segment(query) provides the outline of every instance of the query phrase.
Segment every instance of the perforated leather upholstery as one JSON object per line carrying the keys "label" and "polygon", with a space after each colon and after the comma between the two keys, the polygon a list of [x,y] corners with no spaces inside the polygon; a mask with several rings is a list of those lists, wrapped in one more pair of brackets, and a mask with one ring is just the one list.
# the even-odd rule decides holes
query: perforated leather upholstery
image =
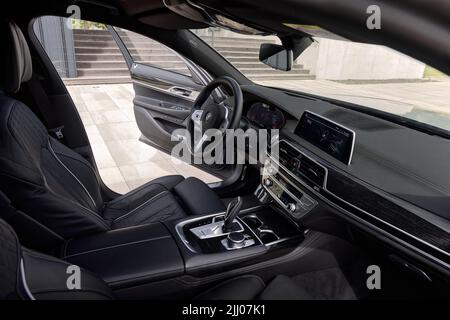
{"label": "perforated leather upholstery", "polygon": [[[173,189],[185,179],[180,176],[169,176],[152,181],[129,193],[114,199],[107,198],[102,194],[100,179],[92,165],[80,155],[50,136],[38,117],[23,103],[0,93],[0,188],[10,199],[15,207],[29,215],[36,221],[48,228],[64,239],[75,237],[82,234],[100,232],[111,229],[185,217],[187,211],[182,207],[188,207],[189,212],[196,214],[177,197]],[[2,46],[0,52],[13,63],[13,67],[2,65],[1,71],[7,74],[2,85],[6,93],[18,92],[20,84],[30,79],[32,70],[30,53],[24,37],[19,28],[12,22],[8,22],[1,31],[2,37],[7,38],[7,47]],[[202,182],[192,179],[193,183],[203,186],[202,197],[215,200],[214,208],[221,207],[225,210],[224,206],[214,192]]]}

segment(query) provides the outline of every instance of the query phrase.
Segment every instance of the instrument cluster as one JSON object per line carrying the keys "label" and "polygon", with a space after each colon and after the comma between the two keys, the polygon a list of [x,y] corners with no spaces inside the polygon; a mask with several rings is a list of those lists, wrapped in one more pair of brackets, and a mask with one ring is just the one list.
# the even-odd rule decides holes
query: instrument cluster
{"label": "instrument cluster", "polygon": [[247,112],[246,117],[249,121],[257,125],[262,128],[269,129],[281,129],[285,124],[286,120],[283,112],[276,108],[270,105],[261,102],[257,102],[252,104],[249,108]]}

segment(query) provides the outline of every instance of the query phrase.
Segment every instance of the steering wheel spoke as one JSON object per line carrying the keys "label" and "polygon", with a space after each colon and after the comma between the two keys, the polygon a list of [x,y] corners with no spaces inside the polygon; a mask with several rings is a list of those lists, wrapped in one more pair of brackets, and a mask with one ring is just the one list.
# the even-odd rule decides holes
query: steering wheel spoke
{"label": "steering wheel spoke", "polygon": [[[229,77],[219,77],[209,83],[200,93],[194,103],[193,110],[189,119],[193,123],[187,127],[190,129],[192,152],[195,154],[202,152],[203,148],[211,138],[207,134],[209,129],[215,129],[220,131],[222,138],[227,129],[235,129],[239,126],[242,113],[243,105],[242,91],[238,83],[233,79]],[[224,85],[230,88],[233,94],[233,99],[227,102],[215,103],[209,97],[220,85]],[[232,108],[227,105],[230,101]]]}

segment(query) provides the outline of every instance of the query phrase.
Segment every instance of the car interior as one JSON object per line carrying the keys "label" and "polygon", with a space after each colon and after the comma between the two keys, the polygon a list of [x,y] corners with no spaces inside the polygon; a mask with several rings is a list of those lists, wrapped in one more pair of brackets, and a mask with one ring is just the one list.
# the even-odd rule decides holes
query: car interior
{"label": "car interior", "polygon": [[[237,28],[241,24],[281,38],[284,45],[296,39],[283,22],[294,20],[321,26],[352,40],[386,45],[422,60],[444,71],[450,71],[448,43],[435,48],[433,39],[417,37],[414,21],[400,34],[388,21],[382,32],[370,34],[355,27],[359,22],[350,19],[351,10],[340,10],[309,1],[281,1],[275,10],[269,1],[162,0],[68,1],[29,3],[25,10],[18,10],[23,1],[1,5],[0,94],[0,299],[46,300],[61,299],[105,299],[288,300],[448,298],[450,274],[450,149],[448,133],[422,128],[391,115],[345,102],[304,93],[259,85],[251,81],[211,47],[189,30],[214,26]],[[213,129],[266,129],[267,116],[272,129],[279,129],[278,156],[269,150],[265,162],[218,166],[212,169],[222,180],[209,185],[197,178],[174,175],[160,177],[124,194],[113,191],[102,181],[86,131],[69,92],[33,31],[33,21],[40,16],[68,17],[67,7],[74,4],[80,7],[83,19],[126,29],[158,41],[181,55],[197,67],[197,79],[175,78],[164,71],[131,61],[125,50],[124,57],[128,64],[135,94],[134,111],[142,141],[168,154],[177,142],[170,139],[174,129],[183,128],[193,134],[196,120]],[[67,268],[72,265],[81,267],[81,289],[67,289]],[[382,290],[372,290],[367,284],[368,268],[375,265],[382,271]],[[331,127],[339,138],[335,153],[323,140],[325,127]],[[433,26],[448,33],[448,20],[434,19]],[[187,90],[199,91],[196,99],[182,99]],[[168,84],[181,88],[176,95],[163,90]],[[117,31],[110,29],[113,36],[120,43]],[[430,14],[424,10],[422,19],[426,20]],[[296,37],[308,37],[298,31]]]}

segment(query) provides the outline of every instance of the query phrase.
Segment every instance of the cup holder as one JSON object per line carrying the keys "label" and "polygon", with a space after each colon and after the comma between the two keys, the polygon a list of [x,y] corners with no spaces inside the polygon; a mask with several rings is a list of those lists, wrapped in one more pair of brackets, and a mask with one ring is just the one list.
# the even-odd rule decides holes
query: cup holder
{"label": "cup holder", "polygon": [[249,227],[254,230],[254,229],[258,229],[262,227],[263,225],[262,221],[257,217],[255,216],[247,216],[243,218],[242,219],[248,226]]}
{"label": "cup holder", "polygon": [[252,229],[255,234],[256,234],[263,244],[266,244],[279,240],[280,238],[274,231],[266,227],[262,221],[255,215],[250,215],[242,218],[243,222],[249,227]]}
{"label": "cup holder", "polygon": [[265,244],[273,242],[279,240],[279,237],[271,230],[261,230],[258,235],[261,241]]}

